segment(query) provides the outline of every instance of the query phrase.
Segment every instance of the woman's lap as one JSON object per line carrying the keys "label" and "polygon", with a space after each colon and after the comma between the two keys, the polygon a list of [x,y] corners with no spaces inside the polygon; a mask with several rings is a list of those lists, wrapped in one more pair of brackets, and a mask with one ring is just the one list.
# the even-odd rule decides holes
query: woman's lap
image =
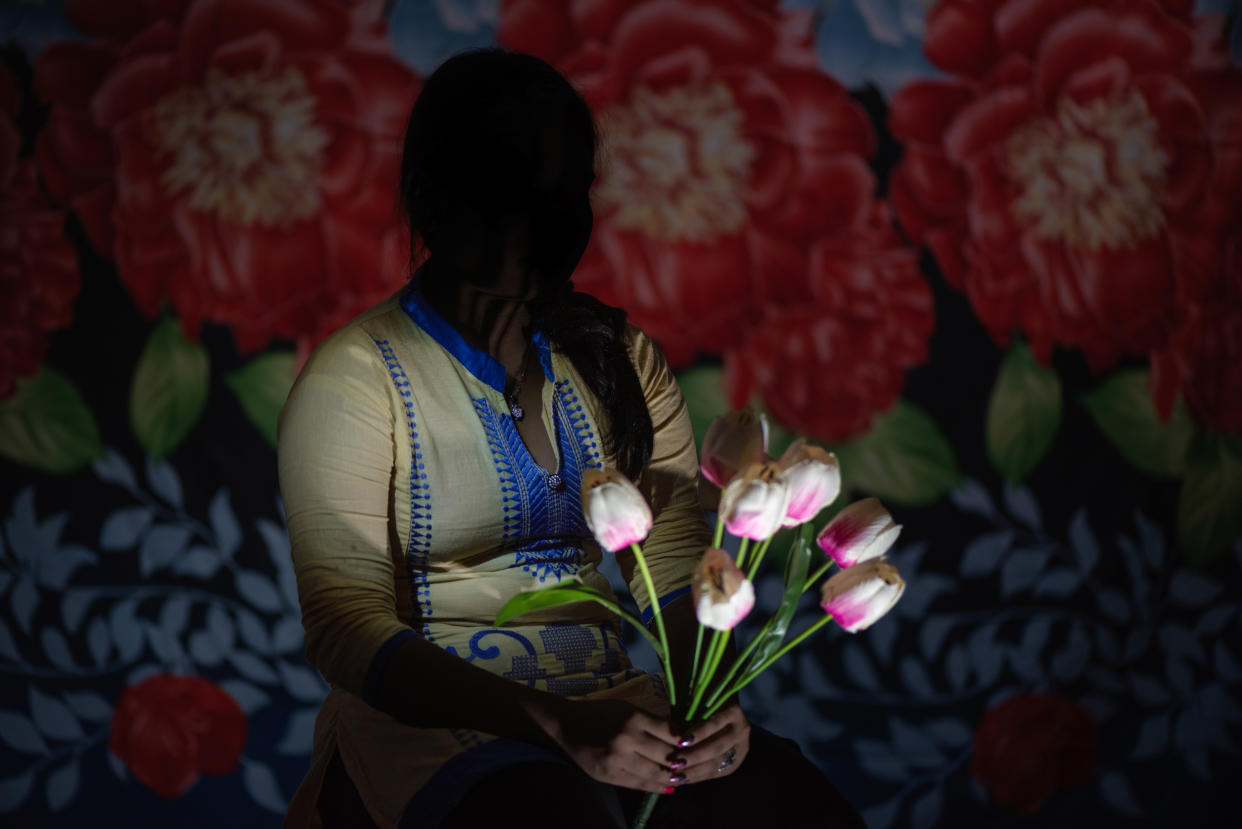
{"label": "woman's lap", "polygon": [[[691,785],[661,799],[649,824],[650,829],[677,829],[710,825],[776,825],[793,829],[864,829],[861,817],[792,741],[753,727],[747,759],[732,775]],[[625,826],[644,798],[643,792],[602,786],[569,762],[522,763],[485,776],[469,788],[459,803],[439,825],[439,829],[460,829],[501,820],[509,822],[520,813],[541,815],[541,825],[550,829]]]}
{"label": "woman's lap", "polygon": [[[600,784],[564,758],[522,743],[518,761],[496,766],[465,784],[460,780],[433,779],[411,802],[401,826],[443,829],[466,829],[538,814],[543,829],[624,828],[640,806],[644,793]],[[792,741],[756,727],[751,730],[750,749],[745,762],[731,775],[685,787],[661,799],[648,826],[652,829],[678,829],[708,825],[773,825],[791,829],[865,829],[861,817]],[[374,827],[338,758],[334,758],[319,805],[326,829]],[[446,792],[457,801],[452,807],[431,803]]]}
{"label": "woman's lap", "polygon": [[652,829],[678,829],[707,826],[777,826],[790,829],[866,829],[857,812],[815,765],[805,757],[795,742],[759,728],[752,728],[747,759],[733,774],[682,788],[658,805],[649,825]]}

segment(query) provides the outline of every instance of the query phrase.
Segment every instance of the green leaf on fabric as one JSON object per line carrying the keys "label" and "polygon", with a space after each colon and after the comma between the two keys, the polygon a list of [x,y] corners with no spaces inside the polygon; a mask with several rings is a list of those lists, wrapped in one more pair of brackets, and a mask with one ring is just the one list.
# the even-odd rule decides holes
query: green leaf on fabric
{"label": "green leaf on fabric", "polygon": [[1017,343],[1010,350],[1001,364],[988,404],[986,428],[987,450],[993,465],[1009,480],[1016,483],[1024,479],[1039,462],[1052,444],[1060,423],[1062,410],[1062,395],[1060,379],[1056,372],[1038,362],[1025,343]]}
{"label": "green leaf on fabric", "polygon": [[277,444],[277,417],[287,397],[292,384],[296,355],[291,351],[272,351],[257,357],[241,368],[226,375],[225,382],[233,392],[247,417],[274,449]]}
{"label": "green leaf on fabric", "polygon": [[703,438],[713,418],[725,414],[729,409],[724,390],[723,369],[719,364],[693,366],[676,373],[676,379],[686,402],[697,447],[701,448]]}
{"label": "green leaf on fabric", "polygon": [[832,447],[838,456],[843,480],[848,481],[851,488],[857,488],[893,503],[916,506],[933,503],[957,486],[961,478],[951,446],[932,418],[919,407],[900,399],[889,411],[877,417],[866,434],[846,444]]}
{"label": "green leaf on fabric", "polygon": [[131,428],[148,455],[155,460],[162,460],[185,438],[201,416],[206,404],[209,384],[209,360],[206,350],[199,344],[189,342],[184,336],[178,321],[166,316],[156,326],[149,338],[136,367],[130,391],[129,409]]}
{"label": "green leaf on fabric", "polygon": [[756,666],[761,665],[779,650],[785,638],[801,597],[815,546],[813,542],[815,530],[810,524],[804,524],[786,556],[783,593],[780,605],[771,618],[757,636],[760,640],[742,673],[743,678]]}
{"label": "green leaf on fabric", "polygon": [[1141,368],[1116,371],[1096,388],[1082,396],[1082,402],[1102,432],[1126,460],[1134,466],[1155,476],[1179,476],[1187,471],[1187,455],[1195,430],[1194,422],[1179,397],[1167,422],[1162,422],[1157,415],[1149,390],[1148,372]]}
{"label": "green leaf on fabric", "polygon": [[1221,435],[1203,434],[1196,441],[1188,462],[1179,495],[1177,524],[1179,543],[1190,562],[1198,567],[1209,564],[1225,552],[1242,533],[1242,456],[1235,454]]}
{"label": "green leaf on fabric", "polygon": [[657,637],[651,633],[637,616],[621,607],[618,603],[602,592],[578,582],[570,582],[530,591],[521,592],[511,598],[498,612],[494,624],[498,626],[526,613],[582,601],[593,601],[610,610],[635,627],[650,643],[658,656],[663,660],[663,649]]}
{"label": "green leaf on fabric", "polygon": [[67,378],[45,365],[37,375],[19,380],[15,395],[0,405],[0,455],[25,466],[49,473],[62,474],[77,469],[103,454],[104,450],[96,422],[80,394]]}

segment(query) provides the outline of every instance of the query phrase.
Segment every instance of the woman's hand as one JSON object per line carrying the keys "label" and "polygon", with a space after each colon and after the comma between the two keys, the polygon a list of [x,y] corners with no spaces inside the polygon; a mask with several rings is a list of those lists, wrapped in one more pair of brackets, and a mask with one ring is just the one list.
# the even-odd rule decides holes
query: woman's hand
{"label": "woman's hand", "polygon": [[695,739],[688,747],[679,750],[678,755],[687,762],[681,771],[685,776],[685,783],[695,783],[727,776],[738,769],[748,754],[750,725],[741,708],[735,703],[724,707],[710,719],[694,728],[691,733]]}
{"label": "woman's hand", "polygon": [[558,726],[557,742],[575,763],[592,778],[601,782],[649,792],[666,793],[670,786],[682,782],[678,766],[670,759],[682,751],[679,747],[680,737],[672,732],[669,723],[651,716],[627,702],[616,700],[566,700],[557,718]]}

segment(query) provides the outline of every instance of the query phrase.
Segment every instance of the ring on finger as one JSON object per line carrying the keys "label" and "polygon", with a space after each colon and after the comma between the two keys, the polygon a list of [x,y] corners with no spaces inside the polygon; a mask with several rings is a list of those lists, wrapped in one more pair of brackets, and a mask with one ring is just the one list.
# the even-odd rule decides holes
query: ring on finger
{"label": "ring on finger", "polygon": [[724,772],[727,769],[734,763],[736,756],[736,748],[730,748],[723,756],[720,764],[717,769],[718,773]]}

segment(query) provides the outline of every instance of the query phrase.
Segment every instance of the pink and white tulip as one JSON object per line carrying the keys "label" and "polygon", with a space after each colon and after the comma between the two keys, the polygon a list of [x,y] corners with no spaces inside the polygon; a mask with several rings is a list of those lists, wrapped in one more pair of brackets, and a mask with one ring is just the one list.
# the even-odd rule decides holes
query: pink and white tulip
{"label": "pink and white tulip", "polygon": [[820,447],[808,444],[800,437],[785,450],[778,462],[790,491],[790,498],[782,524],[786,527],[797,526],[812,519],[825,507],[832,503],[840,493],[841,479],[839,464],[836,456]]}
{"label": "pink and white tulip", "polygon": [[843,509],[818,535],[817,543],[840,567],[847,568],[884,555],[896,540],[901,530],[901,525],[895,523],[878,498],[871,497],[860,500]]}
{"label": "pink and white tulip", "polygon": [[700,465],[704,477],[717,487],[723,488],[741,472],[752,464],[764,461],[767,442],[767,422],[752,409],[747,407],[713,419],[703,439]]}
{"label": "pink and white tulip", "polygon": [[650,508],[642,495],[630,480],[614,469],[599,470],[591,468],[584,471],[580,495],[586,523],[603,549],[614,552],[644,540],[650,532],[653,520]]}
{"label": "pink and white tulip", "polygon": [[701,559],[692,577],[691,588],[697,618],[703,625],[716,630],[732,630],[754,607],[755,597],[753,585],[745,576],[728,553],[718,548],[709,548]]}
{"label": "pink and white tulip", "polygon": [[875,559],[838,572],[826,581],[821,589],[821,607],[846,631],[852,633],[865,629],[885,615],[898,601],[905,589],[905,582],[901,579],[897,568],[882,559]]}
{"label": "pink and white tulip", "polygon": [[719,518],[732,535],[762,541],[774,534],[782,525],[790,495],[788,485],[781,476],[779,466],[774,462],[752,464],[741,476],[733,479],[723,491],[720,502]]}

